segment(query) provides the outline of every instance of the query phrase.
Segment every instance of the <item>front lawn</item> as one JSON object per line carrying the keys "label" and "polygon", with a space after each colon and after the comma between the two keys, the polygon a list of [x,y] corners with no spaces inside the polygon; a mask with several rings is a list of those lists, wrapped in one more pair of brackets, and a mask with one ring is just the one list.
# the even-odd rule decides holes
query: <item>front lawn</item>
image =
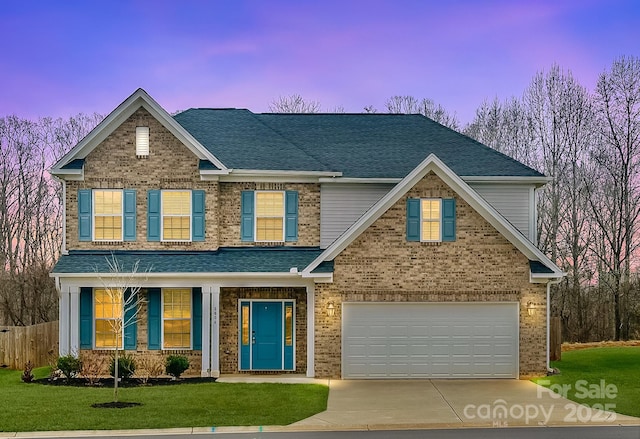
{"label": "front lawn", "polygon": [[562,353],[562,360],[551,363],[552,367],[557,368],[561,374],[537,379],[534,381],[576,402],[589,405],[590,407],[610,409],[618,413],[632,416],[640,417],[640,347],[609,347],[578,350]]}
{"label": "front lawn", "polygon": [[[140,402],[141,406],[120,409],[92,408],[91,404],[113,401],[113,388],[55,386],[23,383],[20,378],[22,371],[0,370],[0,431],[32,431],[157,428],[262,425],[286,425],[308,417],[326,409],[328,390],[326,386],[310,384],[256,384],[210,383],[184,384],[169,386],[136,387],[119,389],[119,401]],[[36,378],[46,377],[50,371],[47,367],[34,370]]]}

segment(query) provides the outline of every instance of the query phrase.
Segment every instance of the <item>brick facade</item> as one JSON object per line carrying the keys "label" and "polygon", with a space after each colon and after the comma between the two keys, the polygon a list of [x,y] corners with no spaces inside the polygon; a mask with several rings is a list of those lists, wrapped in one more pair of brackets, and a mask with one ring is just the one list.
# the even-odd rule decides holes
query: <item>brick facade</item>
{"label": "brick facade", "polygon": [[[527,258],[434,174],[430,173],[358,237],[334,261],[334,283],[316,285],[316,350],[316,376],[339,378],[341,373],[341,303],[360,301],[383,302],[388,301],[423,302],[520,302],[520,377],[544,374],[546,370],[546,335],[544,321],[546,301],[546,285],[529,283],[529,266]],[[425,243],[406,241],[406,200],[408,198],[456,198],[457,210],[457,238],[455,242]],[[334,318],[326,317],[326,306],[332,300],[338,309]],[[525,307],[528,301],[538,304],[537,315],[529,316]]]}

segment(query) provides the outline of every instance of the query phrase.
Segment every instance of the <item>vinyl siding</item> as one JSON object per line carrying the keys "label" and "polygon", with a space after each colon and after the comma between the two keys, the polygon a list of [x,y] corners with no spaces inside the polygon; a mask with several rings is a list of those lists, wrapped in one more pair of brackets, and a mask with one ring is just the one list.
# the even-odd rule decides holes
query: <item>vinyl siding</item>
{"label": "vinyl siding", "polygon": [[527,185],[488,184],[480,183],[474,183],[469,185],[475,190],[513,225],[525,236],[535,243],[535,230],[532,226],[534,214],[534,208],[532,201],[532,187]]}
{"label": "vinyl siding", "polygon": [[392,188],[394,184],[321,184],[321,213],[320,242],[321,248],[326,248],[345,231]]}

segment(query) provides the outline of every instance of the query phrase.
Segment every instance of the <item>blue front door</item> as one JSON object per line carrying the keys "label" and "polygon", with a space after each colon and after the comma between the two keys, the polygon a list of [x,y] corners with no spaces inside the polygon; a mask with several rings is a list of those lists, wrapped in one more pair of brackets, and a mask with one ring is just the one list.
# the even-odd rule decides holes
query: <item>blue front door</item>
{"label": "blue front door", "polygon": [[294,340],[295,336],[294,325],[294,301],[262,301],[242,300],[240,304],[240,325],[239,338],[240,344],[240,370],[294,370]]}
{"label": "blue front door", "polygon": [[252,369],[263,370],[267,370],[282,369],[282,347],[283,343],[282,330],[282,302],[253,302],[252,329],[252,335],[254,339],[252,347]]}

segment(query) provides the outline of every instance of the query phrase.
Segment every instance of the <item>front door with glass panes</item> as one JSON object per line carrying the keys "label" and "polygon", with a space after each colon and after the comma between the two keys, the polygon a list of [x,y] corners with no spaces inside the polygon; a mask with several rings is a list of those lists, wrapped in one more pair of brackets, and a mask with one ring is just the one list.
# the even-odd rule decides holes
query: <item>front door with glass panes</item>
{"label": "front door with glass panes", "polygon": [[240,370],[293,370],[294,366],[295,302],[283,300],[239,300],[239,318]]}

